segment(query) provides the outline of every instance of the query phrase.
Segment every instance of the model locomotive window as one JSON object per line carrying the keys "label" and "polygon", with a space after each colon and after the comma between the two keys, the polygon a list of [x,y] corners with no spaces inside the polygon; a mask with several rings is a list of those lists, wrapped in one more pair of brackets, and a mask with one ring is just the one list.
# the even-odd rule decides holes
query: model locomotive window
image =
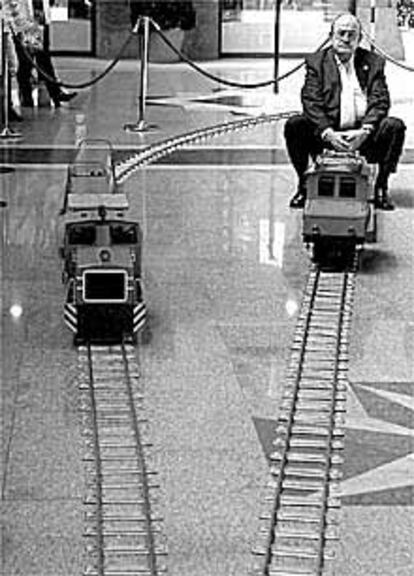
{"label": "model locomotive window", "polygon": [[70,227],[68,233],[68,240],[69,244],[86,245],[94,245],[96,238],[96,227],[93,225],[77,224]]}
{"label": "model locomotive window", "polygon": [[103,271],[91,270],[84,272],[83,295],[85,302],[123,302],[126,300],[127,280],[127,274],[123,271]]}
{"label": "model locomotive window", "polygon": [[348,177],[340,177],[339,196],[342,198],[355,198],[356,194],[356,182],[354,178]]}
{"label": "model locomotive window", "polygon": [[319,196],[328,197],[334,197],[335,180],[334,176],[322,176],[319,178],[318,189],[318,194]]}
{"label": "model locomotive window", "polygon": [[76,164],[71,167],[71,174],[76,177],[91,177],[89,176],[98,177],[103,177],[107,176],[107,171],[105,167],[92,163],[88,164],[87,163],[83,164]]}
{"label": "model locomotive window", "polygon": [[136,244],[138,240],[137,235],[137,228],[135,224],[119,223],[121,224],[112,224],[110,230],[111,240],[112,244]]}

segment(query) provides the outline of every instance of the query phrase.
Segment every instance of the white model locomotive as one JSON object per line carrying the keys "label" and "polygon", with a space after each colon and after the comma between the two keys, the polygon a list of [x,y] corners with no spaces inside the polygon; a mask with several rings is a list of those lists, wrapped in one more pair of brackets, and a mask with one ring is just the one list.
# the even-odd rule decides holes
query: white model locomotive
{"label": "white model locomotive", "polygon": [[317,157],[314,164],[306,173],[307,198],[303,212],[303,240],[313,246],[313,260],[319,263],[334,262],[345,262],[354,257],[355,250],[367,241],[376,241],[376,217],[373,200],[373,170],[362,156],[356,153],[351,154],[326,151]]}
{"label": "white model locomotive", "polygon": [[[138,223],[125,218],[129,207],[127,197],[116,188],[111,156],[112,152],[110,145],[103,148],[97,156],[96,149],[89,150],[90,142],[82,142],[79,153],[68,170],[68,178],[64,203],[61,213],[64,227],[63,242],[59,251],[64,263],[62,278],[67,290],[64,311],[64,322],[74,334],[75,343],[86,342],[102,342],[127,340],[135,341],[137,332],[144,326],[146,319],[146,310],[142,292],[141,263],[142,233]],[[87,151],[93,152],[88,157]]]}

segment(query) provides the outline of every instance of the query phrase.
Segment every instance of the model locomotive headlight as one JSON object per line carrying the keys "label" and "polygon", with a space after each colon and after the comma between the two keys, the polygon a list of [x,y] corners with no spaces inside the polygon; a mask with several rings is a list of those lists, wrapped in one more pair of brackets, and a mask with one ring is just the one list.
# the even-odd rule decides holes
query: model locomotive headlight
{"label": "model locomotive headlight", "polygon": [[110,261],[111,259],[111,255],[110,251],[106,249],[102,249],[99,253],[99,257],[102,263],[106,263]]}
{"label": "model locomotive headlight", "polygon": [[285,308],[287,313],[289,317],[291,317],[295,315],[298,309],[298,305],[295,299],[288,299],[285,304]]}
{"label": "model locomotive headlight", "polygon": [[14,303],[16,304],[12,304],[9,311],[10,311],[10,315],[11,315],[13,319],[17,320],[18,319],[22,316],[23,312],[23,308],[22,307],[19,303]]}

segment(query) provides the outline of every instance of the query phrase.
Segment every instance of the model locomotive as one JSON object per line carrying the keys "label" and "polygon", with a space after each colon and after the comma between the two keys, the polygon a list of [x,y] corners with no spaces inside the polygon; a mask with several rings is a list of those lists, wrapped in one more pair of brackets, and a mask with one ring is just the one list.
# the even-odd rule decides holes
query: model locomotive
{"label": "model locomotive", "polygon": [[146,313],[142,290],[141,265],[142,233],[138,223],[125,218],[129,207],[127,197],[116,188],[112,164],[110,145],[100,151],[101,158],[96,159],[96,149],[86,160],[91,142],[83,141],[75,160],[68,169],[68,177],[64,203],[61,213],[64,225],[63,243],[59,251],[64,263],[62,278],[66,288],[66,299],[64,309],[64,320],[69,329],[74,333],[75,343],[90,341],[103,342],[127,340],[135,341],[137,333],[145,325]]}
{"label": "model locomotive", "polygon": [[307,198],[303,212],[303,240],[313,246],[313,260],[319,263],[346,262],[354,257],[356,249],[366,242],[376,240],[376,217],[373,200],[373,171],[364,158],[357,153],[341,153],[326,151],[317,157],[314,164],[306,173]]}

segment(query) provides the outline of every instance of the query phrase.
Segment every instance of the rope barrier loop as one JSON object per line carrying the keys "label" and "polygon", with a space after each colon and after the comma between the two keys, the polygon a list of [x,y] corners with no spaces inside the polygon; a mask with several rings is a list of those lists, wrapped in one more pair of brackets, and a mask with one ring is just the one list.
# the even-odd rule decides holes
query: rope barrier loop
{"label": "rope barrier loop", "polygon": [[[150,23],[153,28],[160,36],[166,45],[184,62],[204,76],[220,84],[243,89],[257,89],[273,85],[280,81],[285,79],[297,71],[304,66],[305,62],[304,60],[287,72],[279,76],[278,78],[256,83],[241,83],[234,81],[224,79],[208,72],[195,63],[176,48],[162,30],[158,23],[150,17]],[[367,40],[374,49],[387,60],[400,67],[408,71],[414,71],[414,67],[406,64],[401,63],[388,54],[379,46],[375,42],[366,30],[362,27],[362,31]],[[329,38],[327,38],[317,47],[316,52],[321,50],[330,42]]]}
{"label": "rope barrier loop", "polygon": [[414,72],[414,67],[399,61],[394,58],[386,52],[377,44],[369,33],[362,27],[362,31],[364,36],[372,48],[380,54],[385,60],[390,62],[395,65],[407,71]]}
{"label": "rope barrier loop", "polygon": [[88,88],[92,86],[108,75],[111,70],[115,67],[120,60],[123,54],[134,37],[136,35],[135,28],[129,32],[128,36],[118,53],[105,69],[93,79],[82,83],[72,83],[64,82],[50,76],[36,63],[35,59],[32,55],[21,42],[18,36],[10,26],[14,41],[19,43],[20,46],[26,57],[39,74],[41,80],[45,80],[54,85],[60,87],[78,90]]}
{"label": "rope barrier loop", "polygon": [[[296,65],[292,69],[276,78],[272,78],[271,80],[254,83],[242,83],[221,78],[208,72],[194,62],[177,49],[170,40],[164,33],[159,25],[151,18],[150,19],[151,25],[160,36],[164,42],[180,59],[202,75],[220,84],[243,89],[257,89],[273,85],[287,78],[296,72],[305,65],[305,60]],[[329,38],[326,38],[316,49],[316,51],[320,51],[329,42]]]}

